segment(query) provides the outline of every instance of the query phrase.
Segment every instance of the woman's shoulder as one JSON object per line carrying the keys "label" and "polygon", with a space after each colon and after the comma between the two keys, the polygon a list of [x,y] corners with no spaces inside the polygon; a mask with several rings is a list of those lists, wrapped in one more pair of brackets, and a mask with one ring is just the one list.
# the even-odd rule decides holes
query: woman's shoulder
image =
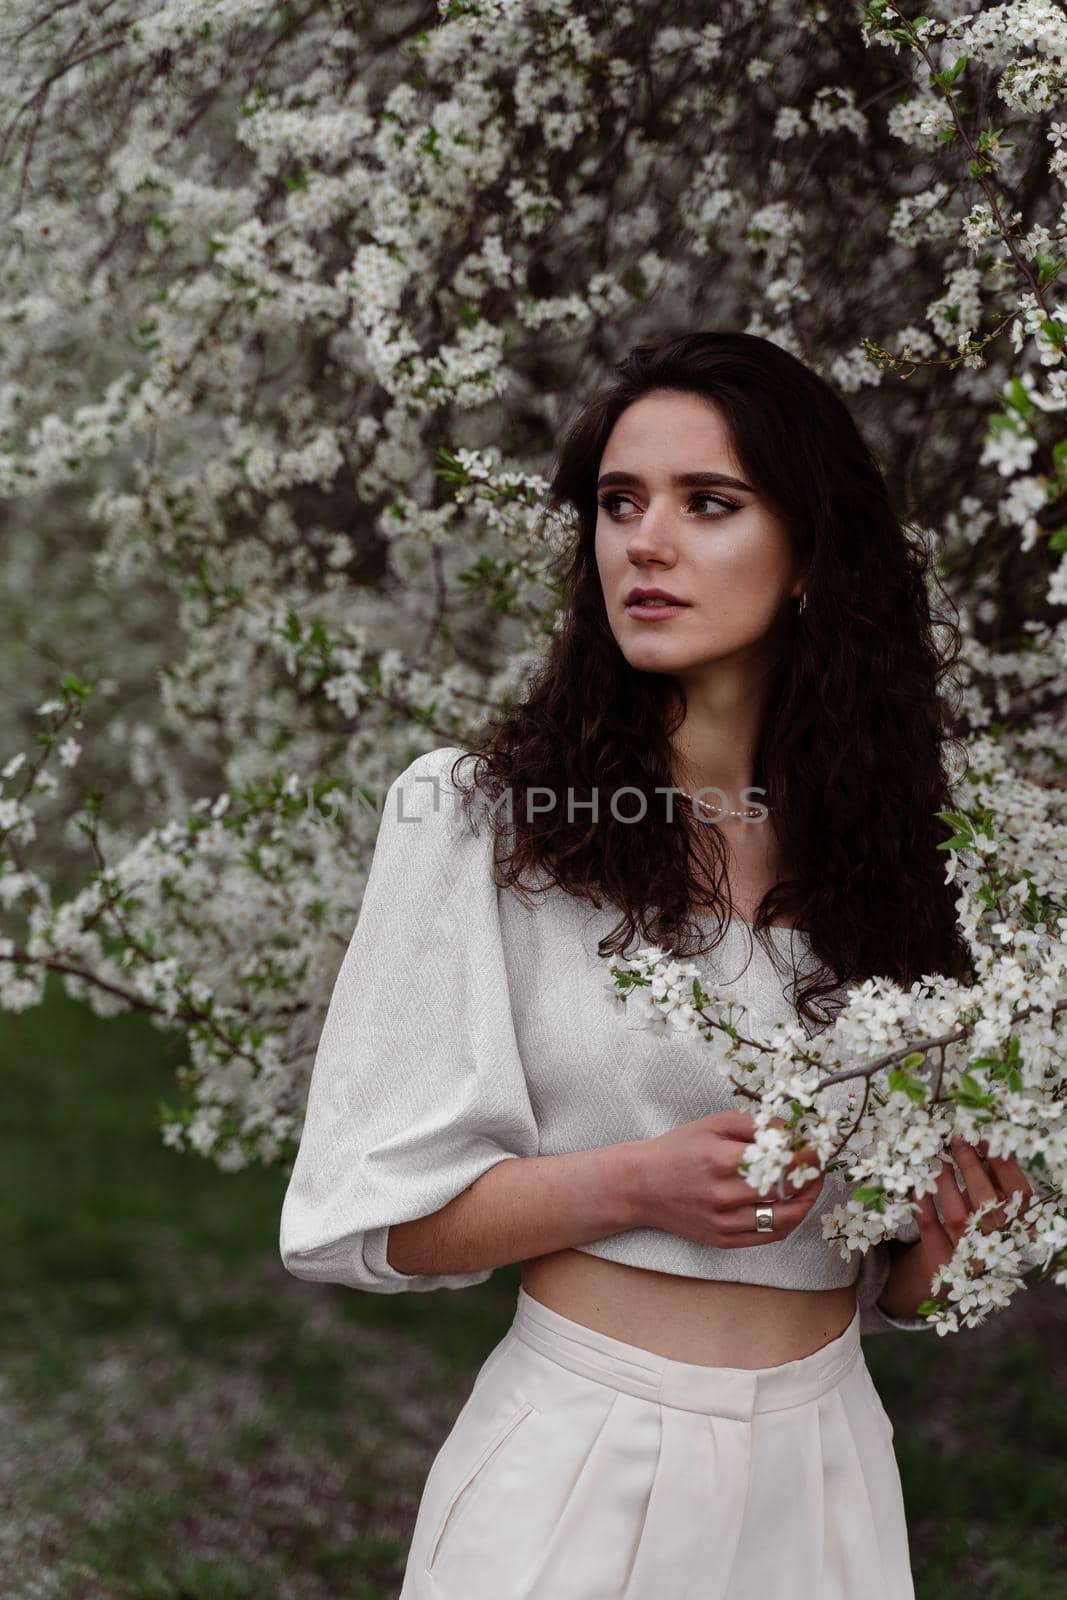
{"label": "woman's shoulder", "polygon": [[406,770],[419,767],[438,770],[449,767],[459,756],[470,753],[463,746],[443,745],[424,751],[410,760]]}
{"label": "woman's shoulder", "polygon": [[479,856],[487,845],[489,831],[482,819],[483,801],[477,790],[467,799],[470,769],[464,758],[476,759],[462,746],[440,746],[419,754],[393,779],[383,800],[381,824],[383,841],[404,840],[404,853],[416,856],[458,851],[470,857]]}
{"label": "woman's shoulder", "polygon": [[401,819],[434,813],[444,810],[444,796],[448,798],[447,810],[451,813],[461,811],[462,790],[456,784],[457,773],[464,787],[469,784],[470,762],[476,759],[464,747],[445,745],[423,752],[415,757],[393,779],[388,789],[387,808]]}

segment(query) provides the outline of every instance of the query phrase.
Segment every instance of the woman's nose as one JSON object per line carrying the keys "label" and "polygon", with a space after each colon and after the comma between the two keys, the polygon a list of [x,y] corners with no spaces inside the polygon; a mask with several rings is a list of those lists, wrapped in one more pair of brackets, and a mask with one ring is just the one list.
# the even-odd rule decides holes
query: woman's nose
{"label": "woman's nose", "polygon": [[653,554],[666,559],[672,558],[674,553],[675,531],[670,508],[664,504],[650,503],[638,522],[632,525],[631,534],[627,547],[632,559],[638,559],[648,554]]}

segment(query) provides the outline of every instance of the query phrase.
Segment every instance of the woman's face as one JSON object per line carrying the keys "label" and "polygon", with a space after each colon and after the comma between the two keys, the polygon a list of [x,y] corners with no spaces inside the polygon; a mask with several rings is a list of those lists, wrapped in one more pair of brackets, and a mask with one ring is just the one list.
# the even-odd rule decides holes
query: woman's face
{"label": "woman's face", "polygon": [[[803,591],[803,578],[781,517],[750,487],[734,454],[726,423],[712,401],[690,393],[657,390],[632,403],[617,419],[600,461],[595,551],[610,627],[626,659],[637,670],[671,673],[696,684],[717,664],[744,663],[755,666],[774,653],[776,633],[791,599]],[[665,613],[627,603],[634,587],[663,589],[685,605]]]}

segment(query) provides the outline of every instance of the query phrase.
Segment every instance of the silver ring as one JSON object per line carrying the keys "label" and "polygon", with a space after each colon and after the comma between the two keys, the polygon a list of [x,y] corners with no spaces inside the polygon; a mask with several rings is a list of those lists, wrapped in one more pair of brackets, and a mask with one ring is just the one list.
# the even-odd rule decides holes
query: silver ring
{"label": "silver ring", "polygon": [[755,1231],[762,1232],[774,1232],[773,1209],[772,1205],[756,1205],[755,1210]]}

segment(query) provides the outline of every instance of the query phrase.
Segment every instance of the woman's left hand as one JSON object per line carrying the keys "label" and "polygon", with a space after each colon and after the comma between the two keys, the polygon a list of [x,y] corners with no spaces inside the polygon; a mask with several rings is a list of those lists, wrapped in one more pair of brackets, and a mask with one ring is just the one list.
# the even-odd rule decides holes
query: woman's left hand
{"label": "woman's left hand", "polygon": [[[987,1146],[983,1140],[977,1149],[957,1134],[951,1139],[951,1148],[966,1187],[961,1191],[951,1164],[943,1159],[937,1182],[937,1198],[940,1202],[941,1216],[937,1213],[934,1194],[926,1194],[919,1199],[916,1217],[923,1254],[932,1278],[935,1271],[950,1260],[974,1210],[991,1199],[1007,1200],[1016,1191],[1023,1195],[1022,1212],[1032,1197],[1032,1188],[1016,1159],[989,1156]],[[986,1232],[1003,1227],[1007,1221],[1001,1205],[987,1213],[980,1223],[981,1231]],[[978,1150],[985,1156],[988,1166],[984,1165]],[[974,1261],[975,1270],[981,1270],[979,1263]]]}

